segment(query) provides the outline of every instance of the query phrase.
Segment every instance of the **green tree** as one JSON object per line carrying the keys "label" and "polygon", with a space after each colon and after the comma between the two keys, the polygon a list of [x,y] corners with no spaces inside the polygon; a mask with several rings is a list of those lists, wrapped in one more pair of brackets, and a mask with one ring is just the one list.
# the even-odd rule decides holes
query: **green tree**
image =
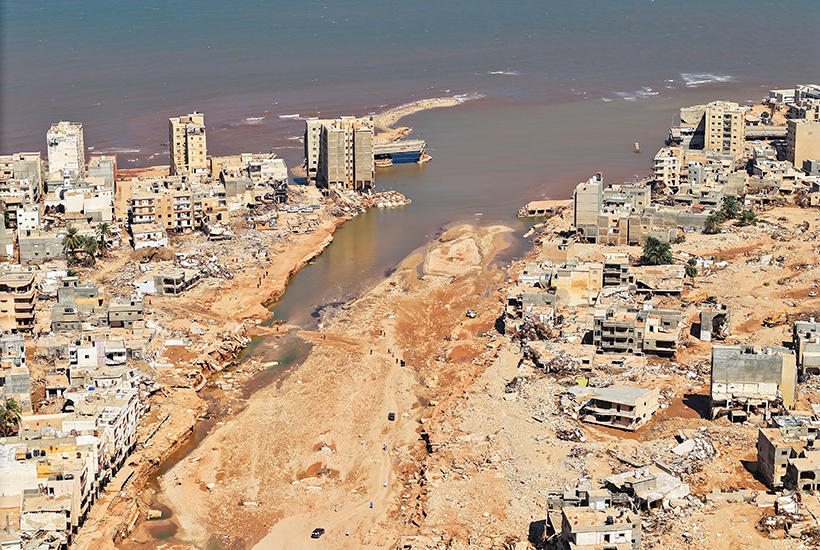
{"label": "green tree", "polygon": [[94,265],[96,260],[95,259],[95,255],[98,249],[98,241],[93,237],[89,236],[81,237],[81,251],[87,255],[86,264]]}
{"label": "green tree", "polygon": [[758,219],[755,213],[752,210],[748,209],[742,212],[740,219],[735,225],[741,226],[756,225]]}
{"label": "green tree", "polygon": [[687,264],[685,267],[685,275],[689,277],[693,282],[698,273],[697,266],[696,268],[697,263],[694,258],[690,258],[687,262]]}
{"label": "green tree", "polygon": [[77,228],[69,226],[64,237],[62,242],[64,253],[68,254],[76,250],[82,246],[82,237],[78,233]]}
{"label": "green tree", "polygon": [[22,417],[22,410],[19,404],[12,398],[8,398],[4,402],[0,402],[0,434],[7,435],[13,433],[13,427],[19,427]]}
{"label": "green tree", "polygon": [[673,263],[670,244],[662,242],[656,238],[649,236],[646,240],[643,248],[643,252],[639,262],[644,265],[668,265]]}
{"label": "green tree", "polygon": [[733,219],[737,218],[740,213],[740,206],[736,198],[732,196],[729,196],[724,199],[723,205],[721,211],[725,219]]}
{"label": "green tree", "polygon": [[704,233],[709,234],[715,234],[719,232],[724,219],[722,212],[719,211],[715,211],[706,218],[704,225]]}
{"label": "green tree", "polygon": [[108,223],[103,222],[97,225],[96,232],[98,247],[101,256],[107,257],[108,253],[108,240],[112,235],[110,228]]}

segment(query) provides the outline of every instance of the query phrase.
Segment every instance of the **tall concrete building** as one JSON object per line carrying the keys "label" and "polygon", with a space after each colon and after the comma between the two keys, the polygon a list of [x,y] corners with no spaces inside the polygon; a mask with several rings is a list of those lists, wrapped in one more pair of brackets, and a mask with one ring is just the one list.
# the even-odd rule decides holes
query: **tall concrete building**
{"label": "tall concrete building", "polygon": [[308,181],[315,181],[318,186],[330,189],[353,189],[358,190],[367,189],[373,186],[375,170],[373,150],[374,129],[372,117],[359,118],[348,116],[333,120],[310,120],[306,122],[305,143],[306,168]]}
{"label": "tall concrete building", "polygon": [[47,133],[47,137],[49,174],[55,174],[63,170],[67,170],[78,176],[83,176],[85,168],[83,128],[81,123],[62,121],[52,125]]}
{"label": "tall concrete building", "polygon": [[579,232],[585,236],[589,242],[597,242],[598,228],[598,217],[602,203],[603,189],[603,182],[602,173],[599,172],[587,181],[578,184],[573,194],[574,214],[573,224]]}
{"label": "tall concrete building", "polygon": [[743,155],[745,143],[745,110],[739,107],[737,103],[720,101],[708,103],[705,114],[705,126],[704,149],[734,155],[737,160]]}
{"label": "tall concrete building", "polygon": [[196,111],[194,113],[170,118],[169,123],[170,175],[201,172],[207,170],[206,149],[206,128],[204,124],[204,115]]}
{"label": "tall concrete building", "polygon": [[820,121],[808,120],[800,120],[790,119],[787,123],[787,141],[786,159],[792,163],[795,167],[802,167],[804,161],[811,160],[820,159]]}

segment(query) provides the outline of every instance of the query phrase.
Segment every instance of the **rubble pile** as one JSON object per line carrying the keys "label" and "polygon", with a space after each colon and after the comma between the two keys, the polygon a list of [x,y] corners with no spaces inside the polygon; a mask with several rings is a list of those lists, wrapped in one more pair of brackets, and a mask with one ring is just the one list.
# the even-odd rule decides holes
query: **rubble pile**
{"label": "rubble pile", "polygon": [[386,191],[380,192],[364,197],[363,205],[367,208],[371,207],[384,208],[393,208],[408,205],[412,201],[401,193],[393,190],[388,190]]}

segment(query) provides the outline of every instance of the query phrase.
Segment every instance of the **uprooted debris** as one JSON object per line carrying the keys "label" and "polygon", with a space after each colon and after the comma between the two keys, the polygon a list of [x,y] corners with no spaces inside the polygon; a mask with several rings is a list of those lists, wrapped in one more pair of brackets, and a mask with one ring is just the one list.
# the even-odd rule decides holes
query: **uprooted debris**
{"label": "uprooted debris", "polygon": [[586,438],[580,428],[576,428],[564,429],[560,429],[560,428],[556,430],[556,437],[561,440],[566,441],[581,442],[585,442]]}

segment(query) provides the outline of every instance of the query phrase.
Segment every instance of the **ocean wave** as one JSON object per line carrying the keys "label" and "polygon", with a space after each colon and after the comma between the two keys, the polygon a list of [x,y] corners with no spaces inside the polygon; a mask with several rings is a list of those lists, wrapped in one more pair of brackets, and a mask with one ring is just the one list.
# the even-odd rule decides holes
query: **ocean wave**
{"label": "ocean wave", "polygon": [[697,87],[701,85],[718,82],[719,83],[732,81],[735,77],[728,75],[716,75],[709,73],[681,73],[681,77],[684,81],[687,87]]}
{"label": "ocean wave", "polygon": [[296,114],[280,115],[279,114],[278,118],[283,119],[302,119],[301,115],[297,113]]}
{"label": "ocean wave", "polygon": [[489,71],[484,74],[493,75],[507,75],[516,76],[520,75],[520,71],[510,70],[500,70],[498,71]]}
{"label": "ocean wave", "polygon": [[658,95],[660,93],[656,91],[649,87],[643,87],[645,88],[631,92],[617,92],[616,95],[621,98],[627,101],[638,101],[638,100]]}
{"label": "ocean wave", "polygon": [[304,136],[302,135],[298,135],[294,136],[291,136],[286,138],[287,140],[294,141],[302,141]]}
{"label": "ocean wave", "polygon": [[244,119],[244,123],[253,125],[261,123],[261,121],[265,119],[267,117],[263,116],[259,116],[261,117],[247,117]]}
{"label": "ocean wave", "polygon": [[470,93],[462,94],[457,94],[452,97],[462,103],[467,101],[479,99],[486,97],[486,95],[481,93],[474,92]]}

